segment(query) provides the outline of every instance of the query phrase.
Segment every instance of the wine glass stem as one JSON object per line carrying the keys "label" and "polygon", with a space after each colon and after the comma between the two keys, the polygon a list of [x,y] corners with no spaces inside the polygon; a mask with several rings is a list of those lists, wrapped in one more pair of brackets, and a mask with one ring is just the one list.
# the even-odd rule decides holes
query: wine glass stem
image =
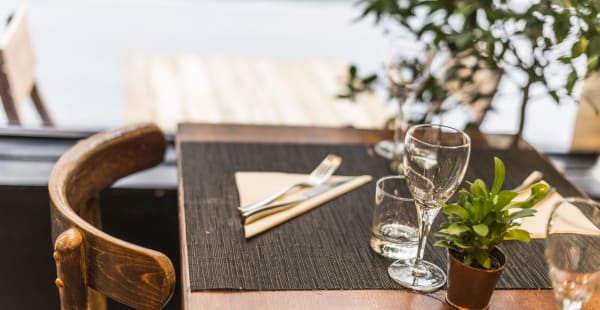
{"label": "wine glass stem", "polygon": [[561,302],[561,309],[564,310],[578,310],[582,309],[583,303],[581,300],[577,300],[563,299]]}
{"label": "wine glass stem", "polygon": [[396,160],[402,161],[403,149],[403,144],[404,122],[403,117],[402,104],[400,104],[399,109],[395,117],[394,122],[394,142],[393,159]]}
{"label": "wine glass stem", "polygon": [[439,212],[440,208],[435,205],[428,205],[420,202],[416,202],[416,205],[419,216],[419,226],[418,235],[419,241],[416,259],[411,269],[413,276],[418,277],[422,276],[427,273],[427,270],[422,263],[423,261],[424,250],[427,242],[427,237],[430,231],[431,225],[433,221]]}

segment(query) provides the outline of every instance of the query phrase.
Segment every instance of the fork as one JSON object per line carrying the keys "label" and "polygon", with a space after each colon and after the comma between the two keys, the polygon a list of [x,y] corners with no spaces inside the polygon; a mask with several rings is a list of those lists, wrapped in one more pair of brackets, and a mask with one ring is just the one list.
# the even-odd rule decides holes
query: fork
{"label": "fork", "polygon": [[291,190],[300,187],[314,187],[322,184],[330,178],[340,165],[342,161],[341,157],[333,154],[328,154],[325,158],[311,173],[305,181],[293,184],[282,189],[269,196],[265,197],[259,201],[243,206],[237,208],[241,213],[248,213],[255,209],[264,206],[282,196]]}

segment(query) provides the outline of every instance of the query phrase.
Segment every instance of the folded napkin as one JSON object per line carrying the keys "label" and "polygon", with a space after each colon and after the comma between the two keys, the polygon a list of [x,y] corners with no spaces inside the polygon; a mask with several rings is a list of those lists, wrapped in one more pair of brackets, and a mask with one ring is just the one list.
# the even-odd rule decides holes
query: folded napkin
{"label": "folded napkin", "polygon": [[[555,204],[563,200],[562,196],[554,190],[551,190],[547,197],[536,204],[533,208],[537,210],[535,216],[523,218],[520,228],[529,231],[532,239],[542,239],[546,237],[547,223],[550,217],[553,208]],[[566,233],[600,234],[600,230],[592,223],[586,217],[581,211],[574,206],[570,205],[566,205],[557,210],[558,219],[555,223],[556,230]],[[526,199],[529,195],[530,191],[528,189],[520,192],[514,201],[521,201]]]}
{"label": "folded napkin", "polygon": [[[328,182],[334,182],[347,181],[316,196],[301,202],[287,209],[268,215],[250,223],[244,225],[245,238],[250,238],[254,236],[287,221],[308,211],[322,204],[369,182],[373,177],[364,175],[355,177],[345,176],[332,176]],[[284,173],[274,172],[236,172],[235,176],[237,188],[240,196],[240,205],[246,205],[259,200],[277,191],[286,186],[306,180],[309,175],[301,174]],[[271,203],[283,201],[291,198],[309,189],[300,189]]]}

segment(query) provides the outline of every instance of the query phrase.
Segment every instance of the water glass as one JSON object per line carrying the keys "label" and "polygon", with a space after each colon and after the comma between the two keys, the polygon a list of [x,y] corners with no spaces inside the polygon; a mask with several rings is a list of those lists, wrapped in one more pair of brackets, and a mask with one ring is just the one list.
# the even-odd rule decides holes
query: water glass
{"label": "water glass", "polygon": [[389,176],[379,179],[376,184],[375,197],[375,205],[373,211],[372,228],[371,226],[372,236],[369,244],[373,250],[382,256],[410,263],[416,257],[418,241],[418,219],[413,200],[410,196],[406,181],[403,176]]}
{"label": "water glass", "polygon": [[551,213],[547,228],[546,248],[545,252],[549,267],[549,271],[555,296],[561,309],[567,309],[571,310],[580,309],[600,288],[600,203],[584,198],[567,198],[556,203]]}

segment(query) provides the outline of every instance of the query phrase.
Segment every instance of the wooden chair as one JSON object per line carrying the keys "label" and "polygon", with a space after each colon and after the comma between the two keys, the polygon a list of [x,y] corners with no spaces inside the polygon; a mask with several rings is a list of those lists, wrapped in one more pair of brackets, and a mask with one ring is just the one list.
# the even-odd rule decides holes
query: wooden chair
{"label": "wooden chair", "polygon": [[570,150],[571,152],[594,153],[600,152],[600,98],[600,77],[596,75],[592,75],[584,81],[581,97],[577,107],[577,113],[575,118],[574,129]]}
{"label": "wooden chair", "polygon": [[120,178],[141,170],[157,165],[163,160],[166,147],[166,140],[160,129],[152,124],[138,124],[98,134],[79,142],[61,156],[52,171],[49,181],[49,190],[51,206],[52,236],[55,250],[54,254],[57,270],[56,286],[58,286],[62,309],[105,309],[105,296],[136,309],[162,309],[172,296],[175,284],[175,273],[170,259],[162,253],[135,245],[113,237],[101,231],[100,212],[98,202],[98,193]]}
{"label": "wooden chair", "polygon": [[54,123],[47,110],[42,100],[37,88],[34,77],[36,66],[36,62],[26,21],[25,11],[22,7],[14,15],[9,18],[4,36],[0,41],[0,96],[8,121],[9,125],[21,125],[21,120],[18,113],[18,107],[27,97],[31,97],[32,101],[40,116],[45,126],[53,126]]}

